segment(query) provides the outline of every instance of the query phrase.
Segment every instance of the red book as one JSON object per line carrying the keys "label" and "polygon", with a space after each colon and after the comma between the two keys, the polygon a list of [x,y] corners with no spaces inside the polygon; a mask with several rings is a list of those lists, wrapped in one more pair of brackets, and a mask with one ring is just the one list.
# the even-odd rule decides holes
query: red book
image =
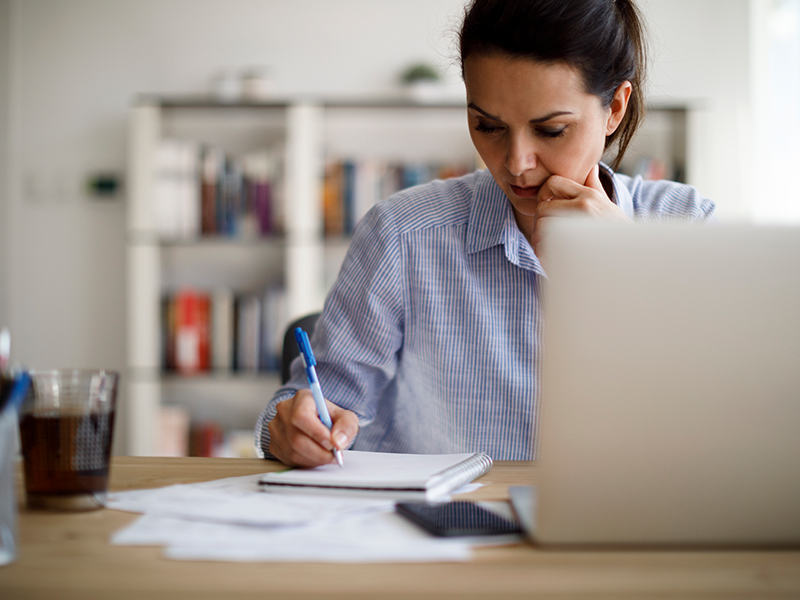
{"label": "red book", "polygon": [[216,456],[224,440],[224,433],[222,429],[218,424],[211,422],[202,422],[194,426],[191,431],[190,438],[190,456],[209,457]]}
{"label": "red book", "polygon": [[175,366],[177,371],[184,374],[193,374],[203,370],[208,370],[210,365],[209,356],[209,300],[207,296],[199,294],[193,290],[185,289],[177,293],[175,300]]}

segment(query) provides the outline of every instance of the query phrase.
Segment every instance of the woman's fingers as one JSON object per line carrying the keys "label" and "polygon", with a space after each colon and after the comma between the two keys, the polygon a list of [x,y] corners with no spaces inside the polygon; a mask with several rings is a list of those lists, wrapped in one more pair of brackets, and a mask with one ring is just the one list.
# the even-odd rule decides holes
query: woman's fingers
{"label": "woman's fingers", "polygon": [[607,198],[606,193],[599,176],[600,170],[599,164],[594,166],[590,171],[587,177],[587,179],[584,185],[597,191]]}
{"label": "woman's fingers", "polygon": [[561,217],[571,215],[580,215],[596,217],[629,220],[622,210],[610,199],[606,193],[599,176],[599,165],[595,165],[590,171],[583,185],[565,177],[554,175],[550,176],[540,188],[533,233],[531,243],[537,256],[542,257],[542,243],[548,220],[555,217]]}
{"label": "woman's fingers", "polygon": [[330,463],[334,460],[331,450],[335,447],[344,448],[348,446],[358,431],[358,420],[355,414],[326,401],[334,426],[330,431],[320,420],[311,390],[301,390],[292,398],[278,404],[276,415],[268,424],[270,435],[270,452],[281,461],[291,465],[309,467]]}
{"label": "woman's fingers", "polygon": [[333,425],[331,432],[334,444],[338,449],[343,450],[347,448],[355,437],[358,432],[359,426],[357,416],[351,411],[342,408],[332,403],[328,403],[329,410]]}

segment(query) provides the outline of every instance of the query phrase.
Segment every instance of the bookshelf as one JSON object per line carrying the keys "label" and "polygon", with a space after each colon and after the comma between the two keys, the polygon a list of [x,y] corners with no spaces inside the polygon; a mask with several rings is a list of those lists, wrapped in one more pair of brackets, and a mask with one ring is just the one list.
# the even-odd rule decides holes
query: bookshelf
{"label": "bookshelf", "polygon": [[[373,200],[357,200],[351,225],[375,198],[385,198],[391,191],[385,176],[406,170],[424,178],[476,167],[477,158],[469,137],[464,108],[459,104],[418,104],[404,100],[292,100],[257,103],[222,103],[202,98],[141,97],[130,111],[127,226],[127,361],[125,394],[128,452],[133,455],[163,454],[162,424],[171,420],[163,417],[177,406],[185,423],[211,423],[218,429],[246,438],[266,402],[280,386],[278,373],[272,370],[252,369],[215,368],[211,350],[208,370],[166,371],[165,301],[186,288],[213,297],[220,289],[239,296],[257,294],[270,286],[281,285],[283,308],[275,326],[282,333],[292,319],[322,309],[325,294],[335,279],[348,246],[350,226],[330,232],[325,200],[330,166],[354,165],[359,173],[383,169],[367,185],[375,195]],[[190,167],[178,161],[184,143],[197,155],[198,149],[212,148],[224,157],[268,157],[272,204],[271,225],[265,228],[246,217],[230,232],[203,233],[203,157]],[[668,178],[684,179],[688,165],[690,109],[682,106],[653,106],[622,167],[623,173],[664,173]],[[194,195],[176,194],[194,205],[193,210],[165,212],[163,185],[175,187],[177,181],[194,183]],[[164,170],[164,144],[179,141],[172,153],[172,168]]]}
{"label": "bookshelf", "polygon": [[[270,286],[281,286],[283,310],[276,326],[282,331],[292,319],[321,309],[325,295],[340,266],[350,237],[346,234],[326,235],[322,200],[325,166],[330,163],[378,160],[385,164],[456,163],[474,167],[474,154],[464,122],[463,108],[455,104],[418,104],[399,100],[335,101],[281,101],[258,103],[221,103],[202,98],[141,97],[130,110],[127,234],[127,331],[126,412],[128,452],[136,456],[163,453],[162,425],[165,409],[178,407],[192,424],[212,423],[225,431],[252,430],[258,414],[280,384],[275,370],[214,368],[212,349],[209,368],[166,370],[168,352],[185,356],[185,336],[170,341],[165,324],[171,318],[170,303],[186,289],[212,298],[220,289],[239,296],[256,293]],[[224,226],[212,233],[205,232],[203,201],[204,161],[210,148],[227,160],[269,156],[273,222],[268,232],[244,216],[231,232]],[[195,163],[187,165],[186,155],[195,156]],[[228,184],[217,182],[218,191]]]}

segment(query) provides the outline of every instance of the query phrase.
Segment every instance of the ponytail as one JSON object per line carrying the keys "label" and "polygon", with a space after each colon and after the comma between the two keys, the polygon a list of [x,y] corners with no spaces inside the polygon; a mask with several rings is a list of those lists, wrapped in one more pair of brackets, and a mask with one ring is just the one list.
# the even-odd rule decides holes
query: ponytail
{"label": "ponytail", "polygon": [[634,57],[635,68],[631,76],[619,80],[614,90],[625,81],[630,81],[632,88],[626,112],[619,126],[606,140],[606,150],[616,142],[617,146],[616,155],[611,165],[615,170],[619,165],[630,143],[644,118],[646,111],[645,91],[646,73],[646,58],[647,54],[646,43],[646,34],[642,18],[632,0],[614,0],[615,6],[626,33],[626,53]]}

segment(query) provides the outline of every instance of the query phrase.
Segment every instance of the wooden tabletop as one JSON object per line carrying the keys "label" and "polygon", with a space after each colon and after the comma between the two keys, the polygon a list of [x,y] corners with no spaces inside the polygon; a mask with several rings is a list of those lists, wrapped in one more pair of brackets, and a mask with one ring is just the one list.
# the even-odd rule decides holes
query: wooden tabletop
{"label": "wooden tabletop", "polygon": [[[23,598],[81,599],[100,598],[123,600],[130,598],[164,599],[249,598],[493,598],[800,598],[800,551],[657,551],[545,550],[523,542],[514,546],[479,549],[471,563],[383,564],[234,563],[169,561],[161,557],[161,548],[109,546],[109,535],[133,521],[136,515],[106,509],[87,513],[57,513],[21,510],[19,521],[19,555],[15,563],[0,569],[0,600]],[[112,464],[111,490],[123,490],[202,481],[265,472],[279,467],[276,463],[254,459],[148,458],[116,457]],[[468,497],[489,501],[507,499],[507,485],[533,483],[536,474],[527,463],[498,462],[480,482],[488,484]]]}

